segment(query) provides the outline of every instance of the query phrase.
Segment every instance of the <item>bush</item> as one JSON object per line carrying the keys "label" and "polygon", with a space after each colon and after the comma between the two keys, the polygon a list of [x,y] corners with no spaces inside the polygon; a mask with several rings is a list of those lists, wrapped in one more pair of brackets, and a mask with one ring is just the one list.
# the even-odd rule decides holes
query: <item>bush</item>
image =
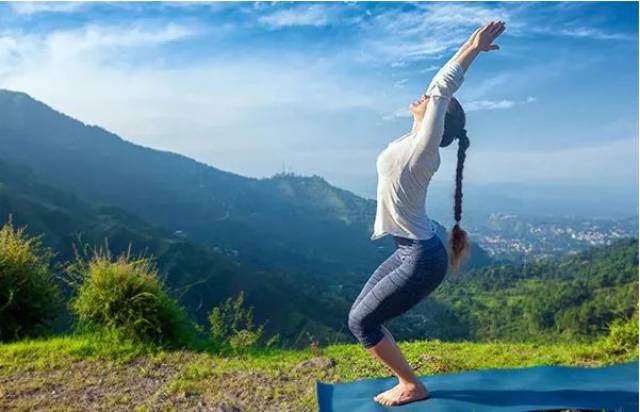
{"label": "bush", "polygon": [[60,292],[49,264],[52,254],[50,250],[42,247],[39,238],[29,237],[24,233],[24,229],[16,229],[9,223],[0,228],[0,341],[16,339],[42,331],[48,321],[54,318],[61,305]]}
{"label": "bush", "polygon": [[117,332],[119,336],[137,341],[161,344],[171,344],[184,343],[188,332],[186,315],[175,299],[170,297],[159,278],[155,265],[147,258],[132,258],[129,253],[121,255],[114,260],[107,249],[98,249],[90,259],[79,257],[68,267],[67,274],[78,291],[70,303],[71,310],[78,318],[78,329],[93,331],[109,330]]}
{"label": "bush", "polygon": [[633,354],[637,357],[638,352],[639,332],[638,314],[636,310],[631,319],[617,319],[610,324],[608,336],[601,340],[601,345],[605,351],[614,354]]}
{"label": "bush", "polygon": [[240,292],[236,299],[230,297],[220,305],[213,308],[209,315],[210,331],[210,335],[213,341],[215,349],[221,351],[229,351],[237,353],[261,346],[270,346],[275,343],[276,336],[263,345],[264,331],[264,324],[256,328],[253,323],[253,307],[245,307],[244,297],[244,293]]}

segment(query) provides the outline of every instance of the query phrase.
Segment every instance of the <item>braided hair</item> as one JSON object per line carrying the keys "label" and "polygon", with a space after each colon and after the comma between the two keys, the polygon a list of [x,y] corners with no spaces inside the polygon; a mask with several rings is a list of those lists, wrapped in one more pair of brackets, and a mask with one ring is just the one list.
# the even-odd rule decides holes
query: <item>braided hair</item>
{"label": "braided hair", "polygon": [[457,275],[463,259],[468,257],[470,252],[470,246],[467,232],[460,227],[460,223],[462,216],[462,184],[464,163],[466,156],[466,151],[470,145],[470,142],[465,127],[466,119],[464,111],[457,99],[451,98],[445,117],[445,128],[443,137],[440,146],[445,147],[451,144],[454,139],[458,140],[457,162],[455,180],[454,205],[454,217],[455,223],[449,235],[448,243],[449,259],[449,263],[453,269],[453,273]]}

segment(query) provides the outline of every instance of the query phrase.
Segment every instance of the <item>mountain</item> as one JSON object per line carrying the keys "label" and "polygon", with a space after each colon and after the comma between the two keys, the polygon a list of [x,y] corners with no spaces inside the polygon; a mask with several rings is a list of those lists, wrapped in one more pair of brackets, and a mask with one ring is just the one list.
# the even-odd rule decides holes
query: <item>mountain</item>
{"label": "mountain", "polygon": [[249,305],[253,306],[256,319],[260,323],[268,321],[266,330],[270,333],[279,333],[284,342],[292,343],[304,331],[323,341],[345,339],[345,333],[336,333],[345,325],[348,302],[338,297],[327,297],[302,280],[277,272],[260,271],[239,263],[204,246],[200,246],[146,223],[134,215],[117,208],[88,202],[75,194],[58,190],[41,183],[27,167],[0,162],[0,225],[10,216],[16,227],[26,226],[29,234],[42,237],[43,243],[55,251],[57,263],[73,259],[73,245],[83,243],[93,246],[102,245],[107,238],[110,250],[117,255],[131,247],[133,254],[153,255],[169,288],[178,294],[179,300],[202,325],[207,325],[206,316],[213,306],[243,290]]}
{"label": "mountain", "polygon": [[[39,178],[51,186],[75,193],[93,201],[118,207],[142,218],[146,221],[205,245],[211,246],[236,259],[260,269],[282,271],[309,278],[328,287],[350,289],[349,294],[355,296],[356,290],[370,274],[394,249],[390,239],[374,242],[369,239],[375,212],[375,201],[361,198],[347,191],[333,187],[320,177],[302,177],[284,174],[264,179],[249,178],[223,171],[177,154],[146,148],[129,142],[99,127],[86,125],[54,110],[23,93],[0,90],[0,160],[29,166]],[[474,245],[468,268],[488,265],[491,261],[486,253]]]}
{"label": "mountain", "polygon": [[[448,315],[455,314],[455,324],[465,326],[458,329],[459,335],[454,337],[477,341],[494,339],[507,340],[549,341],[565,339],[571,341],[592,339],[607,333],[607,326],[616,318],[631,318],[638,308],[638,238],[625,238],[605,246],[594,247],[578,254],[547,258],[528,264],[504,264],[470,271],[455,281],[451,279],[436,290],[432,298],[444,306]],[[446,332],[450,334],[455,331],[450,327]],[[450,335],[441,337],[454,338]]]}

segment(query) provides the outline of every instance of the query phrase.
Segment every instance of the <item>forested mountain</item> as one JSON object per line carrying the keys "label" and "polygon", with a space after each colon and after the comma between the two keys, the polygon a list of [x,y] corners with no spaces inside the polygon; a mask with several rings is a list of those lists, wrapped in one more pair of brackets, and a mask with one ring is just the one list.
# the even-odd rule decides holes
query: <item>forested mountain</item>
{"label": "forested mountain", "polygon": [[463,326],[457,329],[449,328],[443,337],[476,340],[500,339],[507,340],[568,340],[591,339],[606,333],[608,325],[616,318],[631,318],[638,309],[638,239],[622,239],[611,245],[593,248],[581,253],[560,258],[549,258],[530,264],[507,264],[470,271],[457,281],[450,278],[437,289],[432,298],[444,306],[455,321],[450,324]]}
{"label": "forested mountain", "polygon": [[[93,201],[119,207],[171,232],[179,232],[194,241],[219,248],[222,252],[260,269],[286,271],[297,276],[304,275],[326,283],[345,284],[355,279],[360,285],[379,263],[391,253],[393,246],[389,238],[374,243],[369,238],[375,211],[375,201],[361,198],[347,191],[332,187],[323,178],[280,175],[265,179],[249,178],[226,172],[177,154],[155,150],[133,144],[99,127],[87,125],[60,113],[22,93],[0,90],[0,158],[14,163],[28,165],[38,177],[54,187],[75,193]],[[474,245],[469,267],[487,265],[491,261],[483,250]]]}
{"label": "forested mountain", "polygon": [[206,247],[198,245],[147,224],[135,216],[120,209],[90,203],[73,194],[55,189],[39,182],[27,167],[0,162],[0,226],[10,217],[16,227],[27,226],[27,232],[33,235],[42,235],[42,242],[56,252],[56,262],[63,263],[73,258],[73,245],[103,245],[107,239],[110,251],[117,255],[131,247],[134,255],[142,254],[154,257],[168,285],[196,319],[202,324],[206,325],[206,316],[213,306],[218,304],[228,297],[235,296],[241,291],[245,292],[247,303],[255,308],[255,318],[261,323],[267,321],[267,332],[280,333],[283,343],[291,343],[305,332],[322,341],[346,338],[345,334],[336,333],[346,321],[348,302],[336,296],[327,296],[303,280],[280,272],[259,271],[237,262]]}

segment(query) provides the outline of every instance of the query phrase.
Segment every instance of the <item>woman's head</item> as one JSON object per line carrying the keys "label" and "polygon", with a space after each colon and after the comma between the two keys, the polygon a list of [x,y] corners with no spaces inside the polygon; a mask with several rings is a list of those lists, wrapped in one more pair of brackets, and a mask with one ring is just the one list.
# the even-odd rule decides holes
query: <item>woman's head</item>
{"label": "woman's head", "polygon": [[454,139],[458,138],[457,164],[456,168],[454,202],[454,217],[455,223],[450,233],[448,242],[449,250],[450,263],[456,274],[463,259],[469,256],[470,248],[467,232],[460,228],[460,222],[462,215],[462,184],[464,163],[466,156],[466,151],[470,144],[465,127],[466,121],[465,113],[457,99],[451,97],[445,117],[445,123],[443,137],[440,146],[445,147],[450,145]]}
{"label": "woman's head", "polygon": [[[464,110],[456,98],[452,97],[449,102],[445,119],[445,128],[443,138],[440,147],[447,147],[460,133],[462,129],[464,129],[466,120]],[[419,99],[410,104],[409,109],[413,115],[415,121],[419,123],[423,120],[430,97],[425,94]]]}
{"label": "woman's head", "polygon": [[413,114],[414,120],[421,122],[424,117],[426,110],[427,105],[429,98],[425,93],[421,98],[413,102],[409,106],[409,111]]}

